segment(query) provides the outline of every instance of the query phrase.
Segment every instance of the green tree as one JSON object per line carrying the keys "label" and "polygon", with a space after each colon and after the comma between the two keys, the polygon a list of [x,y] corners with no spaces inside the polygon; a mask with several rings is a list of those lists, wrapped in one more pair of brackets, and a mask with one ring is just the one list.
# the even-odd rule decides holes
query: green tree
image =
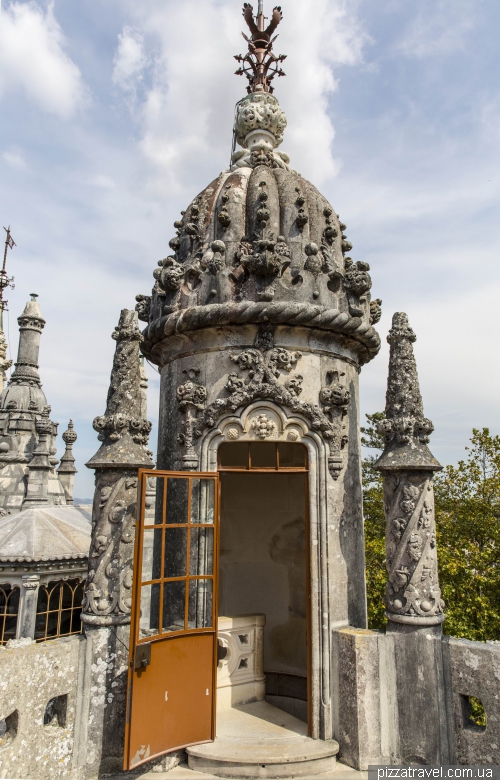
{"label": "green tree", "polygon": [[467,457],[455,466],[447,466],[435,481],[437,535],[440,582],[447,615],[445,629],[448,634],[473,640],[500,639],[500,437],[491,435],[488,428],[481,430],[474,429]]}
{"label": "green tree", "polygon": [[[363,507],[365,522],[365,548],[368,610],[368,624],[371,629],[383,629],[386,621],[384,613],[385,608],[384,601],[386,577],[385,538],[385,522],[383,492],[383,481],[380,473],[372,467],[380,452],[375,455],[371,455],[364,458],[362,462],[363,492]],[[370,415],[366,415],[368,425],[361,428],[361,441],[363,446],[372,449],[379,450],[383,449],[383,442],[376,429],[377,423],[384,418],[384,413],[377,413]]]}
{"label": "green tree", "polygon": [[[447,617],[444,628],[448,634],[473,640],[500,639],[500,437],[494,436],[486,428],[481,431],[474,429],[467,457],[456,466],[447,466],[435,479],[436,516],[440,581]],[[376,430],[376,423],[385,416],[381,413],[366,415],[368,424],[361,429],[363,446],[377,450],[377,454],[363,459],[363,486],[369,627],[375,629],[385,627],[384,598],[386,577],[385,554],[385,521],[383,505],[383,482],[380,474],[372,467],[384,444]]]}

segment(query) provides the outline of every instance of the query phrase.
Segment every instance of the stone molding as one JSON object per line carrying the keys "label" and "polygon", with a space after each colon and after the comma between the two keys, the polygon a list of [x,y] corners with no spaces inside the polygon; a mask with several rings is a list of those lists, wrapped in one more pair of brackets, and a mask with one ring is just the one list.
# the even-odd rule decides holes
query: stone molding
{"label": "stone molding", "polygon": [[360,354],[360,364],[370,361],[378,353],[380,346],[380,338],[374,329],[360,318],[351,316],[347,313],[304,302],[246,302],[207,305],[180,310],[163,317],[149,325],[144,332],[144,341],[140,349],[146,357],[153,359],[162,340],[177,333],[184,333],[210,327],[251,323],[253,324],[266,323],[290,325],[298,325],[330,331],[348,336],[357,344]]}

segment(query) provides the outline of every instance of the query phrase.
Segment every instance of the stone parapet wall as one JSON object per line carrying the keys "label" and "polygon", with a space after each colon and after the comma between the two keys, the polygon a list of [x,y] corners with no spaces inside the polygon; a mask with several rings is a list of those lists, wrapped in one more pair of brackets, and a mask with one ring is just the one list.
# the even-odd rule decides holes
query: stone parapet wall
{"label": "stone parapet wall", "polygon": [[[449,719],[453,726],[455,738],[455,763],[468,765],[483,764],[500,765],[500,643],[473,642],[446,636],[444,644],[444,652],[448,676],[449,706]],[[483,705],[486,715],[486,728],[477,727],[469,716],[468,705],[469,696],[479,699]]]}
{"label": "stone parapet wall", "polygon": [[[468,641],[439,635],[435,627],[424,627],[417,630],[378,632],[348,627],[334,632],[332,663],[333,698],[338,704],[335,715],[335,737],[340,743],[339,761],[364,771],[370,764],[425,764],[498,765],[500,761],[500,644]],[[469,696],[477,699],[483,704],[486,715],[486,728],[479,727],[470,717]]]}
{"label": "stone parapet wall", "polygon": [[[30,778],[38,780],[54,780],[58,778],[77,778],[73,765],[75,719],[80,648],[85,641],[80,635],[38,644],[23,639],[6,648],[0,648],[0,720],[6,720],[8,729],[0,738],[0,778]],[[43,723],[51,717],[51,723]]]}

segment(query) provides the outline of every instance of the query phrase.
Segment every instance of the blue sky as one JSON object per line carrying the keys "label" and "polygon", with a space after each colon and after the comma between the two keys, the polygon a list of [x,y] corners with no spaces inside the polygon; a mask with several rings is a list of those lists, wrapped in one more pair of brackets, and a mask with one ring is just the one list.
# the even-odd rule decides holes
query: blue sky
{"label": "blue sky", "polygon": [[[13,359],[17,348],[17,318],[31,292],[38,292],[46,323],[40,355],[43,386],[62,433],[70,416],[78,433],[76,495],[90,498],[94,477],[83,465],[99,445],[90,421],[104,410],[114,345],[110,337],[121,308],[133,308],[137,293],[149,293],[157,260],[166,255],[178,213],[226,166],[229,158],[234,104],[244,94],[244,81],[235,76],[232,55],[244,50],[240,0],[66,0],[3,3],[0,18],[0,216],[18,244],[10,258],[8,271],[16,277],[16,289],[10,293],[9,332]],[[444,464],[461,458],[472,428],[486,426],[500,433],[498,336],[500,156],[500,96],[498,91],[500,4],[492,0],[319,0],[315,3],[281,0],[284,17],[276,50],[287,54],[286,77],[277,83],[276,93],[289,119],[282,149],[290,154],[292,166],[320,187],[347,225],[354,259],[371,263],[374,297],[383,298],[382,352],[360,375],[362,412],[383,409],[388,355],[385,338],[393,311],[406,311],[417,334],[416,352],[426,413],[435,423],[431,449]],[[150,367],[150,419],[157,420],[158,374]]]}

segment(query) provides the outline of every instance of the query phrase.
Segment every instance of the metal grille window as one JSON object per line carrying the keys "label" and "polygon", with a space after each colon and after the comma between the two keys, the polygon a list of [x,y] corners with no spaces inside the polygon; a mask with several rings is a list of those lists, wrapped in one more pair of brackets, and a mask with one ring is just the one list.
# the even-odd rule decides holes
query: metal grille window
{"label": "metal grille window", "polygon": [[0,585],[0,645],[6,644],[9,639],[15,639],[16,635],[19,608],[20,590],[17,586],[12,589],[10,585]]}
{"label": "metal grille window", "polygon": [[46,586],[42,585],[39,590],[38,597],[35,633],[35,641],[41,641],[81,633],[82,629],[80,617],[84,592],[85,581],[71,580],[67,581],[51,582]]}

